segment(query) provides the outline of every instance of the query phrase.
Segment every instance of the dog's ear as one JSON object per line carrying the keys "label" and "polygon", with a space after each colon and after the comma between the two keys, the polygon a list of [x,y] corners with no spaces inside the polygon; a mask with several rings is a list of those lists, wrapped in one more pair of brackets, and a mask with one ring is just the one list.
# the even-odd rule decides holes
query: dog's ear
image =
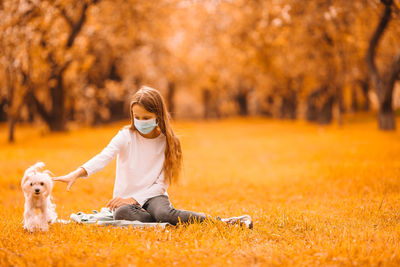
{"label": "dog's ear", "polygon": [[48,197],[49,195],[49,191],[46,185],[46,189],[43,194],[45,196],[43,197]]}
{"label": "dog's ear", "polygon": [[25,196],[27,196],[29,194],[30,190],[29,191],[30,183],[30,178],[29,176],[25,176],[27,177],[23,177],[25,178],[21,184],[22,191],[23,191]]}
{"label": "dog's ear", "polygon": [[44,193],[45,197],[47,197],[51,192],[53,188],[53,182],[51,178],[52,177],[47,177],[45,181],[45,187],[46,189]]}
{"label": "dog's ear", "polygon": [[46,183],[45,181],[47,191],[49,192],[47,193],[51,193],[51,192],[53,188],[53,183],[52,176],[56,176],[51,172],[52,171],[46,170],[42,173],[46,176]]}
{"label": "dog's ear", "polygon": [[26,176],[25,174],[21,181],[21,188],[23,188],[25,183],[30,180],[31,177],[28,173]]}

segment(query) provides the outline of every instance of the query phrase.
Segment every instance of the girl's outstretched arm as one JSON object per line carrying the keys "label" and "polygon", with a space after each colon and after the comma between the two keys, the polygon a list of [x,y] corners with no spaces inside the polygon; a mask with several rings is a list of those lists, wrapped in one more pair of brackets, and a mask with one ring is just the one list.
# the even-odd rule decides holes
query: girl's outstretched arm
{"label": "girl's outstretched arm", "polygon": [[98,171],[102,170],[115,156],[119,151],[124,143],[124,136],[122,130],[118,132],[109,143],[106,148],[103,149],[100,153],[96,155],[77,169],[69,174],[62,176],[53,178],[54,181],[61,181],[67,183],[67,192],[78,177],[87,177]]}
{"label": "girl's outstretched arm", "polygon": [[87,173],[87,177],[103,169],[116,155],[120,150],[122,146],[126,143],[126,136],[122,130],[119,130],[118,132],[109,143],[103,150],[88,161],[79,167],[81,167],[85,169]]}
{"label": "girl's outstretched arm", "polygon": [[67,191],[69,191],[71,186],[75,182],[77,178],[87,176],[87,172],[86,171],[83,167],[79,167],[79,168],[72,172],[66,175],[52,178],[53,181],[59,181],[67,183]]}

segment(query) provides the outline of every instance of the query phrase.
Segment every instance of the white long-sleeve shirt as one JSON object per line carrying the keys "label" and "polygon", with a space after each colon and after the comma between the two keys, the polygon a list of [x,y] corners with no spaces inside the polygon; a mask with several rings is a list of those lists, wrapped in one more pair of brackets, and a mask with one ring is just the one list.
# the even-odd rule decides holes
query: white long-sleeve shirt
{"label": "white long-sleeve shirt", "polygon": [[123,128],[117,133],[103,150],[81,166],[88,172],[87,177],[101,170],[117,155],[115,184],[114,185],[113,197],[129,198],[133,197],[141,206],[150,198],[160,195],[167,195],[168,183],[165,182],[164,177],[163,165],[165,157],[164,153],[166,145],[166,136],[162,133],[155,138],[146,138],[140,135],[136,130],[133,132],[127,128]]}

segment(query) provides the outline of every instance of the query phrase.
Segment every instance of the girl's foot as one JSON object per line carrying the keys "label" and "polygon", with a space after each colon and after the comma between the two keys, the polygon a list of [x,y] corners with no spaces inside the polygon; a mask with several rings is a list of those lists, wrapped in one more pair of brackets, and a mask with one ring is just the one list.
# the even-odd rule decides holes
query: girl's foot
{"label": "girl's foot", "polygon": [[226,218],[223,219],[219,219],[223,222],[227,222],[226,223],[234,225],[235,224],[239,224],[240,226],[244,226],[250,229],[254,228],[253,227],[253,222],[251,216],[247,215],[242,215],[244,216]]}

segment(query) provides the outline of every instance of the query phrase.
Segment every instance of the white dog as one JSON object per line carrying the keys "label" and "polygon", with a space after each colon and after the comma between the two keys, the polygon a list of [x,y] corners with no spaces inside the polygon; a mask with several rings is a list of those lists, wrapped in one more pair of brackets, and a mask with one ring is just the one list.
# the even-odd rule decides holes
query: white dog
{"label": "white dog", "polygon": [[25,199],[24,222],[24,228],[32,232],[38,230],[47,231],[49,227],[47,223],[54,223],[57,217],[55,210],[55,204],[51,202],[51,194],[53,186],[53,182],[50,176],[51,172],[47,170],[42,173],[38,170],[46,165],[42,162],[37,162],[37,163],[28,168],[25,172],[21,182],[21,186],[24,193]]}

